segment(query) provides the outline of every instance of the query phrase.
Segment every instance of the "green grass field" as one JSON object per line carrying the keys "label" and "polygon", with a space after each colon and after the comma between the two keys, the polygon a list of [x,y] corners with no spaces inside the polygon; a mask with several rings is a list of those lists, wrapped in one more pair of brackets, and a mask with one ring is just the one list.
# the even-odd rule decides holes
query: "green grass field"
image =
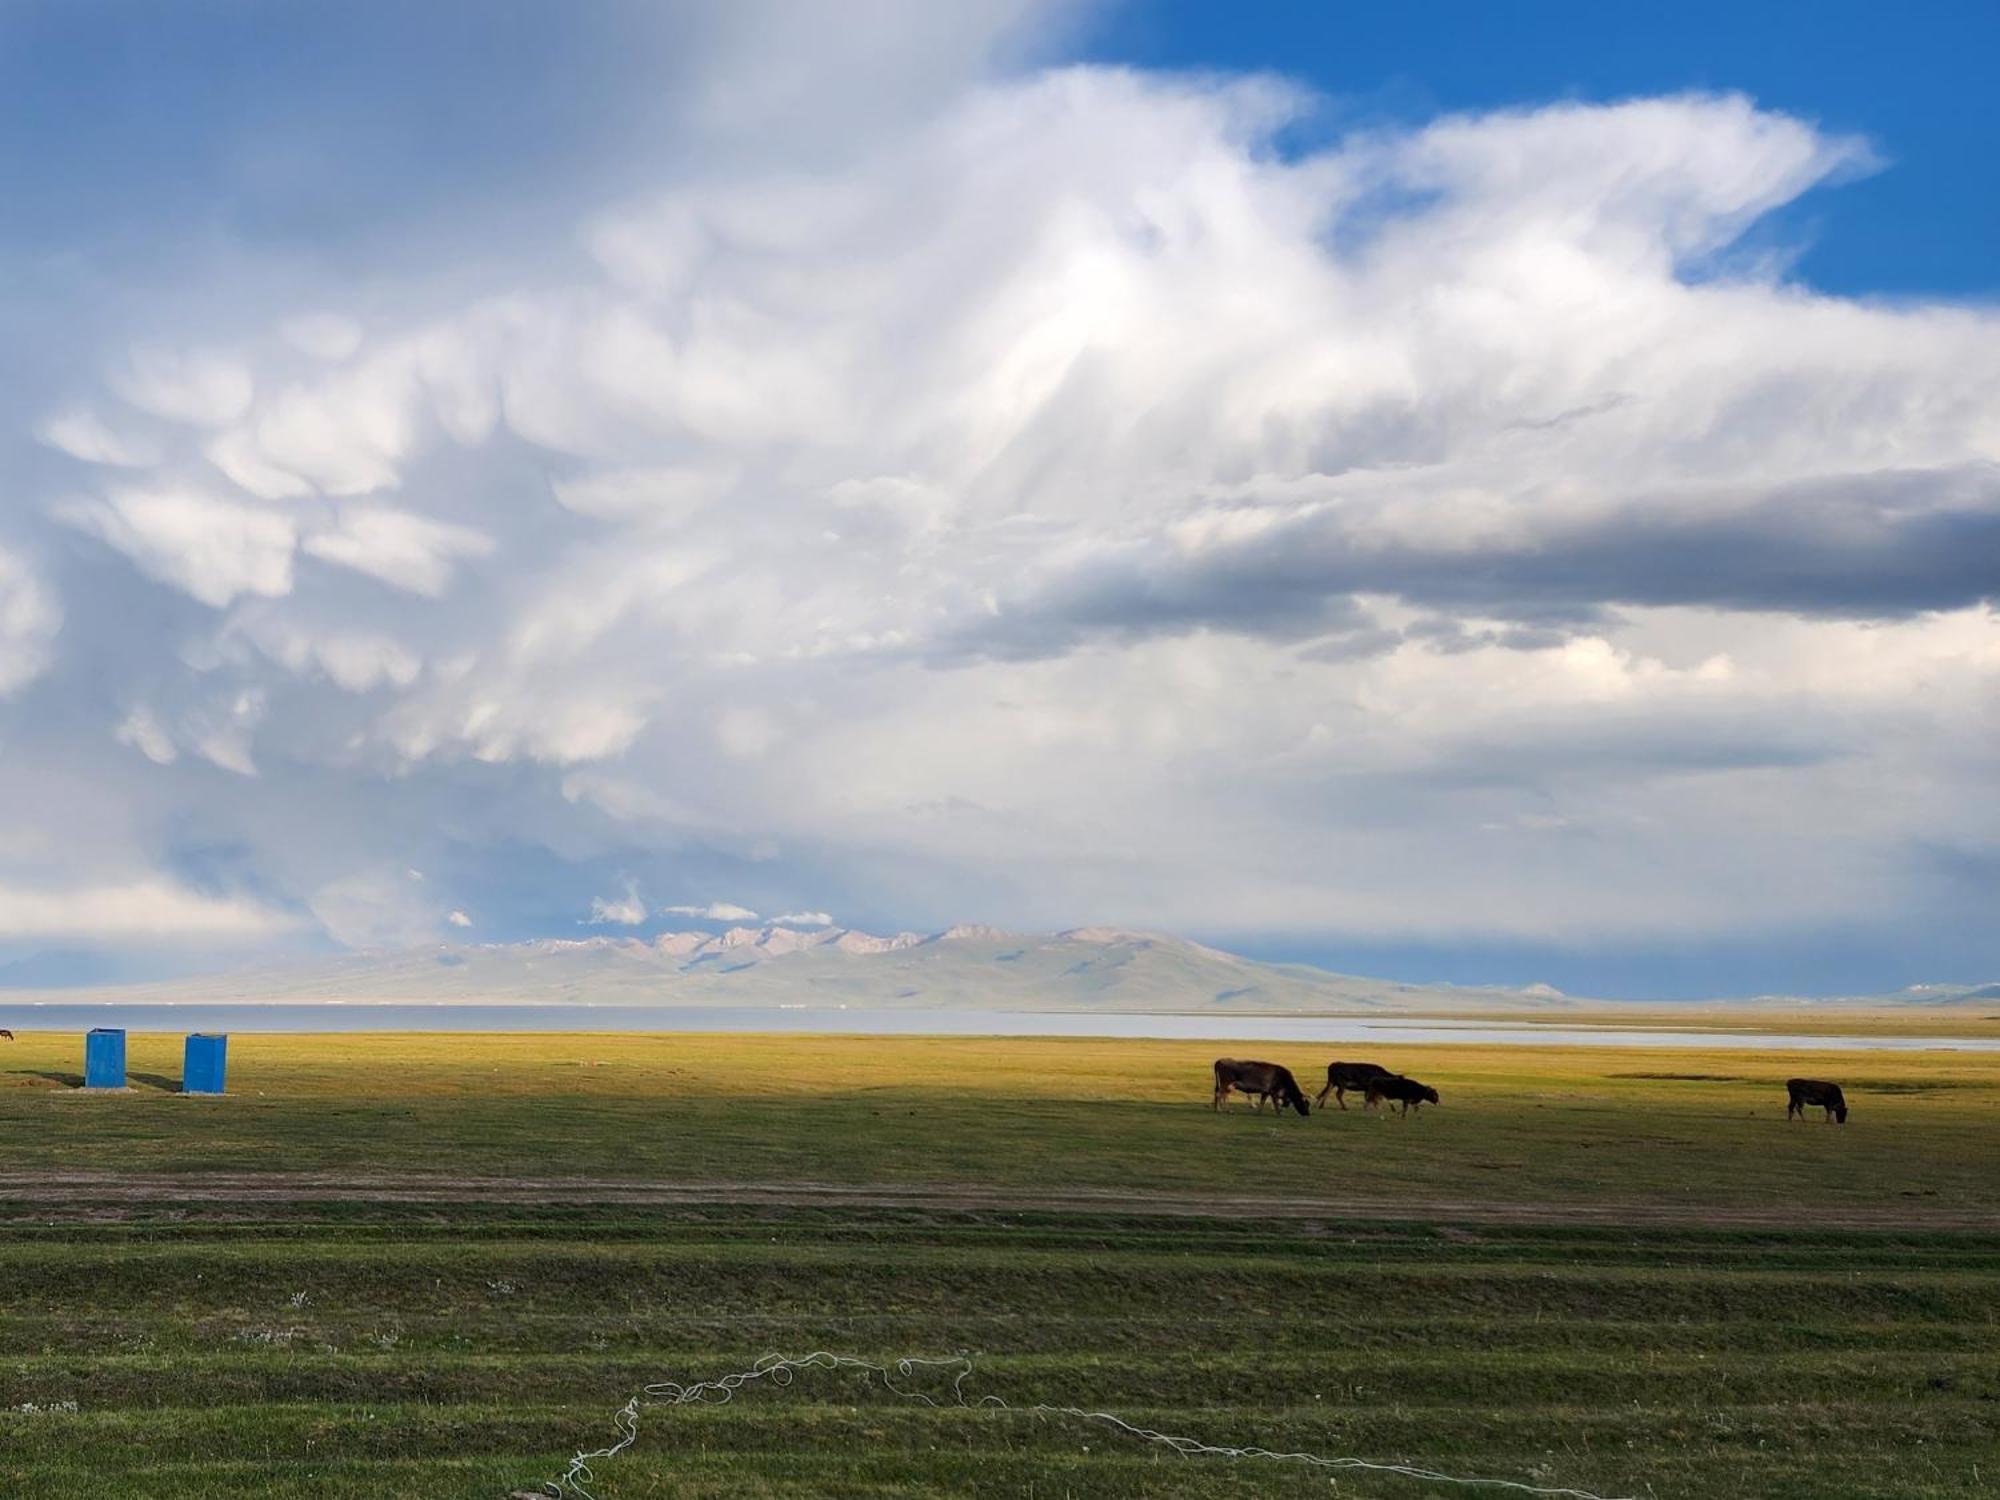
{"label": "green grass field", "polygon": [[[1445,1106],[1406,1120],[1337,1112],[1282,1118],[1208,1110],[1206,1063],[1219,1052],[1323,1061],[1295,1044],[577,1036],[233,1038],[229,1099],[177,1098],[175,1042],[134,1036],[130,1094],[78,1097],[79,1038],[24,1035],[0,1060],[0,1495],[498,1497],[559,1473],[570,1451],[611,1440],[611,1413],[643,1382],[739,1369],[766,1351],[973,1355],[981,1392],[1114,1410],[1174,1433],[1642,1496],[1958,1496],[2000,1489],[2000,1056],[1414,1047],[1387,1058],[1441,1088]],[[648,1412],[632,1450],[598,1469],[598,1497],[1193,1496],[1246,1485],[1343,1496],[1507,1493],[1171,1457],[1076,1423],[909,1405],[838,1374],[713,1408]],[[1785,1124],[1780,1079],[1801,1069],[1843,1079],[1855,1111],[1846,1128]],[[644,1189],[714,1184],[657,1202]]]}

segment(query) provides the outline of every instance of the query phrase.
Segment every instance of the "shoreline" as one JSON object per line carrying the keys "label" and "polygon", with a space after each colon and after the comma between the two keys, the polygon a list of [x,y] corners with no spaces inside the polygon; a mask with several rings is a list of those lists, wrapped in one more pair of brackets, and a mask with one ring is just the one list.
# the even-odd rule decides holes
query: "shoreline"
{"label": "shoreline", "polygon": [[1651,1051],[1758,1051],[2000,1052],[2000,1026],[1988,1019],[1933,1012],[1920,1016],[1797,1017],[1788,1015],[1712,1017],[1450,1015],[1357,1013],[1082,1012],[1073,1010],[989,1011],[871,1008],[641,1007],[460,1002],[416,1005],[382,1002],[329,1005],[235,1001],[22,1007],[42,1015],[0,1014],[20,1039],[76,1036],[101,1025],[144,1036],[215,1030],[248,1036],[411,1037],[539,1036],[640,1037],[692,1036],[890,1038],[957,1042],[1019,1040],[1414,1047],[1434,1046]]}

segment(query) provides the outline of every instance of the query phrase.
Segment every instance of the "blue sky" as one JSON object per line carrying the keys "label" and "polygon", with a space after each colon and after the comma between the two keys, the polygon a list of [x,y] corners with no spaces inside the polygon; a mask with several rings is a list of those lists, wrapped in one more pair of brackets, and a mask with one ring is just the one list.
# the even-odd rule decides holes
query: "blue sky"
{"label": "blue sky", "polygon": [[1927,0],[1892,7],[1859,0],[1756,4],[1711,0],[1653,7],[1552,0],[1507,4],[1430,0],[1378,7],[1254,0],[1223,6],[1170,0],[1116,10],[1089,50],[1108,60],[1171,68],[1272,69],[1305,78],[1329,97],[1328,120],[1417,122],[1440,113],[1532,105],[1563,97],[1599,101],[1691,90],[1748,93],[1765,106],[1869,137],[1885,168],[1778,217],[1768,232],[1801,251],[1795,274],[1813,285],[1849,295],[1947,294],[1990,297],[1996,289],[1995,245],[2000,243],[2000,118],[1987,99],[2000,49],[2000,9],[1979,0]]}
{"label": "blue sky", "polygon": [[1637,995],[1860,990],[2000,974],[2000,816],[1989,808],[2000,730],[2000,316],[1993,308],[2000,123],[1985,102],[2000,26],[1992,6],[1217,5],[1003,0],[568,6],[440,0],[433,5],[0,5],[0,813],[0,984],[136,978],[357,948],[663,929],[812,913],[861,927],[1141,925],[1353,971]]}
{"label": "blue sky", "polygon": [[[310,254],[409,232],[411,221],[469,212],[526,216],[508,189],[608,195],[644,174],[633,158],[669,126],[679,53],[705,22],[667,7],[443,1],[418,7],[92,4],[0,7],[1,185],[14,205],[3,234],[14,249],[108,261],[157,253],[161,233],[197,238],[227,230]],[[1086,9],[1034,51],[1160,69],[1273,71],[1304,80],[1325,95],[1318,131],[1566,99],[1607,100],[1691,90],[1746,92],[1768,107],[1870,137],[1886,168],[1784,216],[1778,227],[1803,250],[1799,275],[1840,293],[1992,295],[2000,230],[2000,122],[1984,100],[2000,45],[2000,12],[1978,0],[1922,0],[1892,8],[1856,0],[1748,5],[1701,0],[1662,9],[1541,0],[1515,5],[1429,0],[1390,6],[1145,0]]]}

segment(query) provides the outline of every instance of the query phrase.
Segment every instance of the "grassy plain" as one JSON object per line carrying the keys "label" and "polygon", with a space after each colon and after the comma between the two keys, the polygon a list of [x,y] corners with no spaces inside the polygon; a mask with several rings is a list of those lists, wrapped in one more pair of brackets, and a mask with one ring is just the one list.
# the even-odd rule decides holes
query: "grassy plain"
{"label": "grassy plain", "polygon": [[[759,1037],[233,1037],[230,1098],[176,1097],[177,1040],[134,1036],[131,1094],[84,1098],[70,1090],[81,1039],[26,1035],[0,1054],[0,1491],[42,1497],[497,1497],[557,1472],[570,1450],[609,1439],[611,1412],[644,1381],[737,1369],[767,1350],[974,1354],[983,1391],[1114,1409],[1168,1430],[1629,1495],[1930,1497],[1994,1491],[2000,1461],[2000,1056],[1434,1047],[1385,1058],[1441,1088],[1445,1106],[1405,1120],[1329,1111],[1305,1120],[1208,1111],[1205,1066],[1220,1051],[1320,1062],[1299,1045]],[[1065,1422],[910,1406],[828,1374],[721,1408],[647,1414],[633,1451],[599,1468],[598,1497],[1180,1497],[1247,1485],[1338,1496],[1471,1494],[1430,1483],[1180,1461]],[[627,1202],[603,1184],[717,1183],[846,1186],[855,1202],[802,1206],[717,1187],[704,1202]],[[1846,1128],[1785,1124],[1781,1078],[1802,1069],[1846,1081],[1855,1112]],[[396,1203],[361,1179],[434,1185],[439,1202]]]}

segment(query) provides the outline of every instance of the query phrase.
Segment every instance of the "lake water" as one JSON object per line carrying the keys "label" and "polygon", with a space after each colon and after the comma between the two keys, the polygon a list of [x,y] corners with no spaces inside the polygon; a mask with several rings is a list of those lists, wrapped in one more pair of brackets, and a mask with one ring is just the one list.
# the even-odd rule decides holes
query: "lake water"
{"label": "lake water", "polygon": [[1496,1045],[1589,1045],[1639,1047],[1708,1047],[1787,1051],[2000,1051],[2000,1038],[1799,1035],[1780,1031],[1742,1032],[1660,1026],[1530,1024],[1402,1018],[1123,1013],[1023,1012],[897,1008],[654,1007],[575,1005],[458,1005],[338,1002],[287,1004],[166,1003],[134,1004],[7,1003],[0,998],[0,1023],[17,1030],[79,1031],[102,1026],[144,1031],[305,1032],[368,1031],[456,1031],[769,1032],[905,1035],[1071,1036],[1393,1045],[1444,1042]]}

